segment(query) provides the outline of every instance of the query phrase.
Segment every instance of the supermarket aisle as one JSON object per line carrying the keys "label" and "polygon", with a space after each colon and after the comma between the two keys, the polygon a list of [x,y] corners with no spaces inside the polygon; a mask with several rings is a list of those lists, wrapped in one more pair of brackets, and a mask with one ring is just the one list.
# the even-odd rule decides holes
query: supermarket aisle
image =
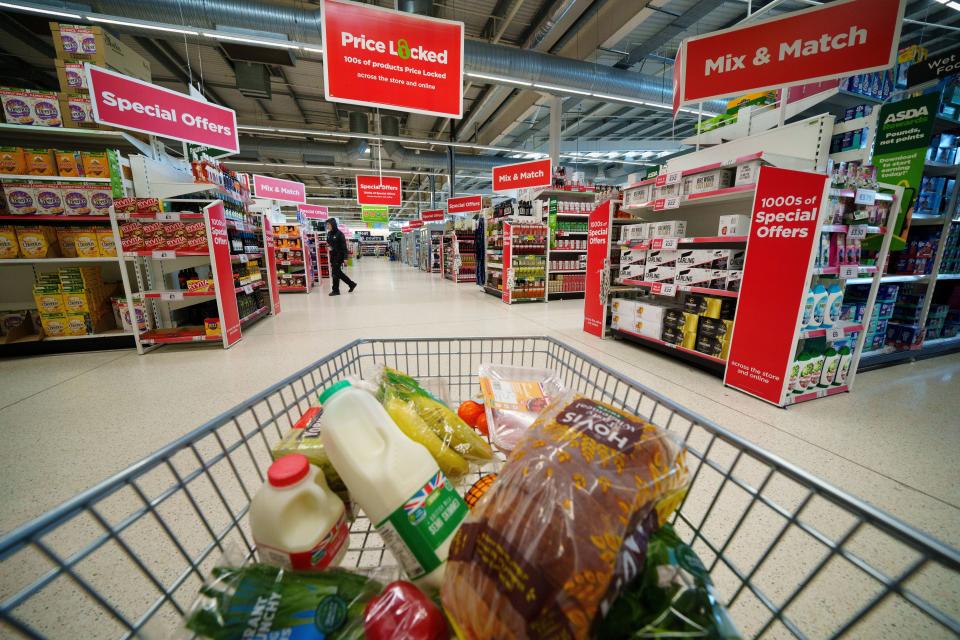
{"label": "supermarket aisle", "polygon": [[803,468],[955,545],[960,544],[960,481],[953,464],[960,432],[957,380],[960,375],[960,354],[860,376],[857,392],[781,410],[724,388],[718,379],[633,345],[596,339],[581,332],[581,300],[507,307],[470,284],[457,284],[376,257],[362,261],[349,272],[361,283],[355,294],[329,298],[323,290],[308,295],[284,294],[282,315],[255,324],[241,343],[229,350],[195,346],[167,347],[142,357],[130,352],[107,352],[0,361],[0,430],[5,445],[0,453],[7,491],[0,508],[0,530],[6,531],[132,463],[276,381],[354,339],[362,337],[393,337],[549,335],[568,343]]}

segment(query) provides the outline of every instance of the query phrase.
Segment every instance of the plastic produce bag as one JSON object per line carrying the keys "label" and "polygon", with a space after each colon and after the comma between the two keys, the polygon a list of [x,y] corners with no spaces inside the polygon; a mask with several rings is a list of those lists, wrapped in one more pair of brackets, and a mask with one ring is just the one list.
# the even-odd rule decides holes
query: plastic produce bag
{"label": "plastic produce bag", "polygon": [[443,606],[466,638],[587,638],[596,619],[603,617],[621,590],[642,571],[647,538],[678,505],[690,483],[683,446],[671,435],[641,419],[584,396],[568,392],[542,413],[513,451],[489,491],[478,502],[451,543],[442,593]]}
{"label": "plastic produce bag", "polygon": [[[327,640],[359,640],[364,638],[365,607],[383,590],[383,582],[366,576],[338,569],[316,572],[297,572],[261,564],[248,564],[241,566],[220,565],[214,568],[212,576],[202,589],[186,620],[186,627],[200,637],[216,640],[232,640],[243,638],[323,638]],[[385,583],[395,571],[381,570]]]}
{"label": "plastic produce bag", "polygon": [[491,441],[502,450],[511,451],[540,414],[554,398],[560,396],[564,389],[562,382],[553,371],[546,369],[500,365],[482,364],[479,368],[479,382],[483,395]]}
{"label": "plastic produce bag", "polygon": [[274,461],[286,455],[293,454],[301,454],[307,457],[309,462],[321,469],[329,488],[333,491],[348,505],[350,504],[348,492],[346,486],[333,466],[327,455],[321,439],[321,433],[319,421],[322,414],[322,407],[311,405],[282,440],[275,444],[271,450],[271,454]]}
{"label": "plastic produce bag", "polygon": [[376,396],[404,433],[413,440],[427,447],[445,474],[455,477],[464,475],[470,462],[481,464],[492,459],[493,454],[488,444],[452,410],[420,385],[417,380],[400,371],[385,367],[376,377],[378,387]]}
{"label": "plastic produce bag", "polygon": [[624,640],[638,638],[707,638],[719,640],[737,640],[741,638],[726,610],[719,602],[708,573],[695,552],[678,537],[671,525],[666,524],[650,536],[645,564],[642,576],[628,587],[614,603],[607,616],[597,628],[596,637],[606,640]]}

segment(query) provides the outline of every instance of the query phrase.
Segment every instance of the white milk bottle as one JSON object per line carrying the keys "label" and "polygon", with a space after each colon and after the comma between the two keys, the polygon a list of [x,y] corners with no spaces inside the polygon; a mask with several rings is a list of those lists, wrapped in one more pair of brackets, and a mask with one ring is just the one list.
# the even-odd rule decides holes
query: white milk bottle
{"label": "white milk bottle", "polygon": [[349,532],[345,517],[345,509],[342,500],[328,488],[322,471],[309,463],[305,455],[291,454],[277,460],[268,468],[268,480],[253,498],[250,511],[251,530],[262,562],[288,569],[301,570],[321,570],[339,562],[346,551]]}
{"label": "white milk bottle", "polygon": [[324,409],[321,420],[322,440],[330,460],[347,487],[353,500],[357,502],[369,518],[410,579],[420,586],[440,589],[451,538],[468,512],[466,504],[443,474],[426,448],[405,436],[374,396],[345,380],[332,385],[319,396]]}

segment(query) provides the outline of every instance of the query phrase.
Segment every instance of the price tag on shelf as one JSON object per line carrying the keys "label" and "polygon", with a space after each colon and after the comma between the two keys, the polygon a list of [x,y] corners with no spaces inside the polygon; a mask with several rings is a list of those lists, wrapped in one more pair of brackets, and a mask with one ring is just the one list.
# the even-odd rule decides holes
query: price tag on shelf
{"label": "price tag on shelf", "polygon": [[116,212],[116,216],[117,220],[130,220],[130,214],[126,212]]}
{"label": "price tag on shelf", "polygon": [[153,251],[152,254],[153,259],[171,259],[176,257],[176,251],[163,250],[165,251]]}
{"label": "price tag on shelf", "polygon": [[857,189],[855,195],[855,204],[860,205],[874,205],[876,201],[877,193],[875,190],[867,189]]}
{"label": "price tag on shelf", "polygon": [[161,300],[170,301],[178,301],[183,300],[183,293],[178,291],[171,291],[169,292],[161,292],[159,296]]}
{"label": "price tag on shelf", "polygon": [[858,265],[841,265],[839,268],[839,277],[844,279],[855,278],[859,275],[859,269]]}
{"label": "price tag on shelf", "polygon": [[651,293],[656,295],[671,296],[675,296],[677,292],[677,288],[675,284],[669,283],[653,283],[650,289]]}
{"label": "price tag on shelf", "polygon": [[676,250],[678,247],[678,238],[656,238],[651,241],[650,246],[651,250]]}
{"label": "price tag on shelf", "polygon": [[206,336],[204,335],[199,335],[195,336],[192,336],[191,341],[196,342],[206,341]]}
{"label": "price tag on shelf", "polygon": [[826,338],[828,342],[835,342],[844,339],[845,333],[841,327],[833,327],[826,329]]}
{"label": "price tag on shelf", "polygon": [[292,265],[290,260],[281,260],[280,262],[279,260],[279,264],[286,266]]}
{"label": "price tag on shelf", "polygon": [[248,256],[245,254],[241,254],[240,253],[239,258],[240,263],[247,263],[248,261]]}
{"label": "price tag on shelf", "polygon": [[677,184],[681,181],[682,173],[680,172],[669,172],[671,173],[661,174],[656,177],[655,186],[660,187],[667,185]]}
{"label": "price tag on shelf", "polygon": [[157,214],[157,220],[161,221],[174,222],[180,222],[180,214],[177,212],[162,212]]}
{"label": "price tag on shelf", "polygon": [[253,286],[248,284],[243,287],[243,292],[247,294],[252,294],[254,289],[253,290]]}
{"label": "price tag on shelf", "polygon": [[848,239],[864,239],[867,235],[868,225],[852,225],[848,227],[847,236]]}

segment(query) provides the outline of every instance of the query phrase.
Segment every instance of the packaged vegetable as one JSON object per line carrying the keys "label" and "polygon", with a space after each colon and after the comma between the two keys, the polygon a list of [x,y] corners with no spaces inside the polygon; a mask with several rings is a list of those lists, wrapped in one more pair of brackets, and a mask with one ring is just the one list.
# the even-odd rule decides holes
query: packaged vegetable
{"label": "packaged vegetable", "polygon": [[466,460],[453,449],[445,444],[428,426],[419,415],[411,402],[401,400],[396,397],[388,397],[382,403],[387,412],[403,433],[412,440],[426,447],[444,474],[451,478],[458,478],[469,472],[469,466]]}
{"label": "packaged vegetable", "polygon": [[451,544],[442,596],[445,609],[466,638],[587,638],[595,621],[603,616],[621,591],[642,569],[647,539],[684,497],[689,480],[684,448],[672,435],[637,417],[587,397],[570,393],[562,395],[531,425],[506,462],[490,490],[477,503]]}
{"label": "packaged vegetable", "polygon": [[322,406],[312,406],[307,409],[288,434],[272,448],[271,453],[274,461],[286,455],[293,454],[301,454],[307,457],[308,461],[322,471],[328,487],[338,495],[344,503],[349,505],[349,496],[346,486],[328,457],[321,439],[320,418],[322,414]]}
{"label": "packaged vegetable", "polygon": [[297,572],[262,564],[249,564],[242,566],[218,566],[213,569],[212,577],[202,589],[187,618],[186,627],[200,637],[216,640],[232,640],[243,638],[321,638],[328,640],[360,640],[364,638],[364,618],[366,605],[383,590],[383,585],[370,577],[338,569],[316,572]]}
{"label": "packaged vegetable", "polygon": [[564,389],[562,382],[553,371],[546,369],[500,365],[482,364],[479,368],[479,381],[486,409],[486,422],[492,442],[502,450],[511,451],[548,404],[562,393]]}
{"label": "packaged vegetable", "polygon": [[737,640],[741,638],[726,610],[719,602],[708,573],[695,552],[679,538],[671,525],[665,524],[650,536],[645,563],[641,576],[621,594],[596,630],[596,637],[606,640],[659,637],[708,638],[718,640]]}
{"label": "packaged vegetable", "polygon": [[392,399],[409,403],[411,410],[416,413],[441,442],[444,448],[450,448],[468,462],[485,463],[493,458],[493,453],[486,441],[481,437],[452,410],[436,398],[413,378],[399,371],[385,367],[377,377],[378,386],[377,397],[380,402],[385,404]]}

